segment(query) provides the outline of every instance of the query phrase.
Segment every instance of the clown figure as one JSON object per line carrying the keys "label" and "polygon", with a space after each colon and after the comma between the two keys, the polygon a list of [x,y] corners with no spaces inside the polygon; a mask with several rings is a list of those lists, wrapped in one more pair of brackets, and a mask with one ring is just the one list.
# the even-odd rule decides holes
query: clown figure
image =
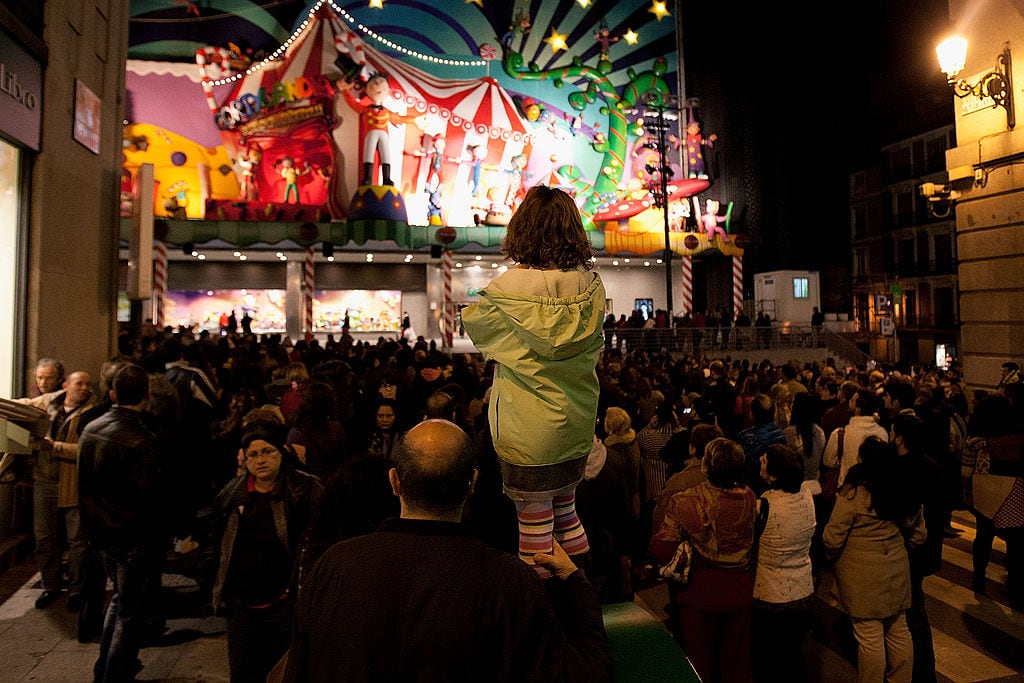
{"label": "clown figure", "polygon": [[298,185],[297,181],[299,176],[304,175],[310,172],[310,167],[307,161],[304,168],[300,170],[295,167],[295,163],[293,157],[284,157],[279,161],[280,167],[279,172],[281,176],[285,181],[285,188],[283,202],[289,204],[289,199],[293,191],[295,196],[295,203],[299,203],[300,199]]}
{"label": "clown figure", "polygon": [[237,163],[241,169],[240,196],[239,198],[245,201],[254,201],[259,199],[259,189],[256,175],[256,171],[262,158],[262,149],[259,144],[254,143],[249,145],[243,158],[239,159]]}
{"label": "clown figure", "polygon": [[692,118],[687,123],[685,142],[686,147],[687,171],[689,178],[708,179],[703,152],[704,145],[711,147],[717,138],[717,134],[712,134],[705,138],[701,135],[700,124]]}

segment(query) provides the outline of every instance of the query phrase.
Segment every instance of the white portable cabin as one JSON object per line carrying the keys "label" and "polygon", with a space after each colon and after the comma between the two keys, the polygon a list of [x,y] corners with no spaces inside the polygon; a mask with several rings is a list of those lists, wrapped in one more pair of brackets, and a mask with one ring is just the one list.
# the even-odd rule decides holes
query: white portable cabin
{"label": "white portable cabin", "polygon": [[754,287],[755,311],[767,313],[773,322],[801,325],[809,325],[814,307],[821,308],[819,272],[815,271],[797,270],[783,270],[754,274]]}

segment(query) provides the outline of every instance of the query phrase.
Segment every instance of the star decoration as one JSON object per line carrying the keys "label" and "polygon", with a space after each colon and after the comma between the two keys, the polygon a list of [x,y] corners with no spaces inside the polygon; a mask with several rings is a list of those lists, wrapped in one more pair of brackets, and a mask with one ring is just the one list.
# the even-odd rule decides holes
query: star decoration
{"label": "star decoration", "polygon": [[383,0],[369,0],[369,8],[383,9]]}
{"label": "star decoration", "polygon": [[654,0],[651,7],[648,11],[656,16],[656,17],[659,22],[666,16],[670,16],[670,12],[666,9],[666,4],[664,0]]}
{"label": "star decoration", "polygon": [[577,2],[582,8],[586,9],[591,4],[591,0],[577,0]]}
{"label": "star decoration", "polygon": [[638,43],[639,35],[638,33],[631,29],[628,29],[626,33],[623,35],[623,39],[625,40],[627,44],[634,45]]}
{"label": "star decoration", "polygon": [[553,52],[557,54],[558,50],[567,50],[567,44],[566,42],[567,34],[559,34],[556,29],[552,27],[550,36],[542,41],[549,44]]}
{"label": "star decoration", "polygon": [[465,4],[475,4],[482,9],[482,0],[465,0]]}

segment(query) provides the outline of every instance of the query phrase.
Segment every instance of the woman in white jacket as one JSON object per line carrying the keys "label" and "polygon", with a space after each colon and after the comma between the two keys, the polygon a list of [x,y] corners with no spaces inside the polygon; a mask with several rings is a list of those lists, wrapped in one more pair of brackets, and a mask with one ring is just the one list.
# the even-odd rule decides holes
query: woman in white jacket
{"label": "woman in white jacket", "polygon": [[784,444],[771,444],[761,458],[761,478],[770,486],[758,499],[762,511],[767,507],[764,525],[757,542],[757,560],[752,613],[752,662],[755,681],[784,680],[796,683],[807,680],[802,649],[804,639],[810,625],[814,594],[810,547],[816,524],[815,511],[809,482],[804,481],[804,458],[799,450]]}

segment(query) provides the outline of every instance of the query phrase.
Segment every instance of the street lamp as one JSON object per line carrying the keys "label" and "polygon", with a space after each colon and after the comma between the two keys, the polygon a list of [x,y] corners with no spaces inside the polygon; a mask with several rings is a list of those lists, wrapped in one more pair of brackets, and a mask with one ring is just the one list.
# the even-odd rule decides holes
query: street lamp
{"label": "street lamp", "polygon": [[967,39],[958,36],[946,39],[936,47],[941,70],[946,74],[948,83],[957,97],[973,96],[977,98],[990,97],[993,102],[993,108],[1001,106],[1007,111],[1007,125],[1009,129],[1014,129],[1015,119],[1010,44],[1006,42],[1001,52],[997,57],[995,69],[981,77],[979,81],[972,85],[962,78],[958,78],[966,63]]}
{"label": "street lamp", "polygon": [[668,197],[668,185],[672,172],[667,157],[669,126],[678,120],[678,112],[669,108],[667,98],[660,93],[651,91],[640,98],[647,109],[643,113],[643,125],[646,130],[657,132],[658,168],[648,164],[645,169],[650,174],[658,173],[658,179],[649,188],[656,207],[661,208],[663,213],[664,241],[664,260],[666,272],[666,302],[668,318],[671,322],[673,311],[673,296],[672,253],[670,245],[670,227]]}

